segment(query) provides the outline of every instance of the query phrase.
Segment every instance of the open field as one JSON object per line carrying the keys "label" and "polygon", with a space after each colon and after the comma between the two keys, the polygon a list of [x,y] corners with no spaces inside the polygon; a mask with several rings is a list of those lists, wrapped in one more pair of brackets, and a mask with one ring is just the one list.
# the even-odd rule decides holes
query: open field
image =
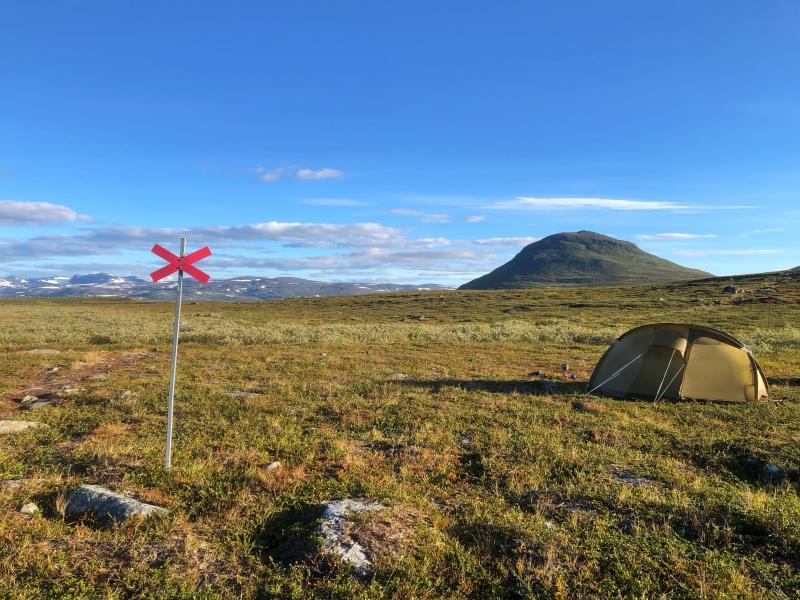
{"label": "open field", "polygon": [[[721,280],[646,287],[541,289],[501,292],[439,292],[296,300],[267,303],[186,303],[177,394],[174,470],[163,473],[165,395],[173,304],[107,300],[35,299],[0,301],[0,419],[34,419],[50,426],[0,437],[0,479],[22,479],[22,486],[0,491],[0,598],[103,597],[314,598],[619,598],[792,598],[800,589],[800,276],[772,275],[737,279],[744,294],[723,294]],[[661,321],[685,321],[722,328],[749,345],[769,376],[774,402],[745,405],[628,401],[582,395],[593,366],[610,342],[633,325]],[[392,508],[362,525],[359,539],[376,553],[374,575],[363,580],[317,555],[314,530],[320,501],[365,496]],[[168,515],[120,526],[63,517],[65,493],[79,483],[100,484],[168,508]],[[53,393],[56,405],[20,412],[17,401],[25,391]],[[18,511],[29,500],[42,510],[30,520]],[[568,362],[577,381],[561,379],[562,362]],[[779,467],[779,475],[767,475],[767,464]],[[528,375],[542,370],[545,384]]]}

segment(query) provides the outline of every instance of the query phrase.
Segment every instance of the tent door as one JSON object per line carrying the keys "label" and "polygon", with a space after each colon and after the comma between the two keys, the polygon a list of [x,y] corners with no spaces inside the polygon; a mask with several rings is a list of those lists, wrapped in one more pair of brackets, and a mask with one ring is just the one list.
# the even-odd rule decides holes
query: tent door
{"label": "tent door", "polygon": [[684,365],[683,354],[678,350],[661,346],[652,346],[644,355],[641,366],[635,380],[629,390],[629,394],[655,398],[660,386],[662,388],[658,397],[666,399],[677,399],[679,392],[682,378],[679,373]]}

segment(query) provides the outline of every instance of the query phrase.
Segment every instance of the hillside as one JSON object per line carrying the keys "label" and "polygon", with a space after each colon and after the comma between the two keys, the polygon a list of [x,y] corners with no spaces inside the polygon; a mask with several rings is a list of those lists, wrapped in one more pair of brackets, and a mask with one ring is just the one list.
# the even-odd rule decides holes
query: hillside
{"label": "hillside", "polygon": [[507,289],[559,285],[571,285],[586,286],[669,282],[711,277],[710,273],[684,267],[643,251],[633,243],[588,231],[552,235],[526,246],[513,259],[487,274],[463,285],[460,289]]}

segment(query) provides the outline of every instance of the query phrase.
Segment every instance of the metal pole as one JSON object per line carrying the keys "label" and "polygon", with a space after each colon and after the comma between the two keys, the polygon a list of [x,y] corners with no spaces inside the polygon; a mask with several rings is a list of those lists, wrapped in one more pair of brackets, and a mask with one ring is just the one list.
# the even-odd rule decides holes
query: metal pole
{"label": "metal pole", "polygon": [[[177,293],[174,322],[169,385],[168,394],[167,417],[166,449],[165,458],[165,470],[171,469],[172,442],[173,422],[174,396],[178,345],[181,309],[183,290],[183,270],[178,268]],[[180,257],[184,258],[187,239],[185,237],[181,239],[180,248]]]}

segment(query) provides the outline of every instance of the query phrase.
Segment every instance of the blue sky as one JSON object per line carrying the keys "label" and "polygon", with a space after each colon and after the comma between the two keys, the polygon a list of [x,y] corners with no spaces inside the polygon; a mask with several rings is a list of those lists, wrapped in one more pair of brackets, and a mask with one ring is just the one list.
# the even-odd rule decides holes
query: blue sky
{"label": "blue sky", "polygon": [[189,249],[210,244],[215,255],[203,263],[213,276],[288,275],[321,279],[461,283],[506,261],[528,242],[556,232],[589,229],[632,241],[667,259],[722,275],[800,266],[800,34],[800,4],[792,1],[422,2],[159,2],[6,0],[0,6],[0,273],[28,276],[103,271],[144,275],[162,262],[147,251],[155,241],[176,249],[181,232],[189,235]]}

